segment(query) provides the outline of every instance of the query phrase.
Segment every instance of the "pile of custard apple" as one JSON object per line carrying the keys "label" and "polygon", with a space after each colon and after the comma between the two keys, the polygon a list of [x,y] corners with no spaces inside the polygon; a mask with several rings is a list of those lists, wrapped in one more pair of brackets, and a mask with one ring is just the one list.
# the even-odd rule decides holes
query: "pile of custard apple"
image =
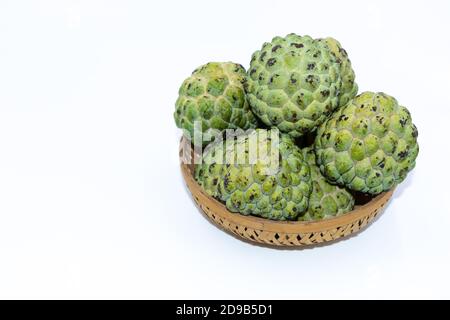
{"label": "pile of custard apple", "polygon": [[[176,124],[195,145],[203,148],[203,161],[195,165],[195,179],[207,194],[222,202],[232,212],[277,220],[311,221],[335,217],[351,211],[355,204],[355,198],[362,194],[373,196],[391,189],[404,180],[409,171],[414,168],[419,149],[417,141],[418,131],[407,108],[399,104],[395,98],[382,92],[358,92],[354,71],[347,54],[338,41],[332,38],[314,39],[309,36],[290,34],[285,37],[276,37],[262,45],[261,49],[253,53],[248,71],[240,64],[229,62],[211,62],[197,68],[181,85],[174,115]],[[238,130],[233,139],[222,139],[228,129]],[[272,139],[269,133],[274,128],[278,128],[279,139]],[[276,168],[266,159],[274,155],[278,156]],[[255,141],[258,152],[255,159],[250,147]],[[197,139],[192,138],[199,131],[203,134]]]}

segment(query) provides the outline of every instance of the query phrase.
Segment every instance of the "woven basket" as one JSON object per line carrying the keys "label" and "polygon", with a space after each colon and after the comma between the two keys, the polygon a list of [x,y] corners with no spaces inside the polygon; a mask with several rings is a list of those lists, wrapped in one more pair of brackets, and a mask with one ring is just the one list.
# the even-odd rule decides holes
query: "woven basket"
{"label": "woven basket", "polygon": [[317,221],[308,222],[292,221],[275,221],[258,217],[242,215],[228,211],[224,205],[204,192],[193,177],[193,166],[191,161],[193,154],[186,154],[187,147],[191,142],[183,137],[180,144],[180,158],[182,174],[195,202],[205,215],[215,224],[222,229],[235,235],[239,238],[269,246],[286,246],[294,247],[315,245],[338,240],[358,232],[363,229],[378,216],[393,194],[393,190],[381,194],[362,205],[356,205],[353,211],[338,217]]}

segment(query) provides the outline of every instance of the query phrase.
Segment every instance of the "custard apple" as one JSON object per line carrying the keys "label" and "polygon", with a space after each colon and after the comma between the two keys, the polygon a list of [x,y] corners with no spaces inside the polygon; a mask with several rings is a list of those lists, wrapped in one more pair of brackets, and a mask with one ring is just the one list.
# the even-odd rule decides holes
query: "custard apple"
{"label": "custard apple", "polygon": [[331,37],[323,39],[318,40],[324,42],[330,48],[331,52],[336,58],[340,66],[340,73],[342,84],[339,93],[339,100],[338,105],[339,107],[344,106],[353,98],[357,95],[358,87],[355,81],[355,74],[352,68],[351,63],[345,50],[337,40]]}
{"label": "custard apple", "polygon": [[412,122],[410,113],[404,106],[400,106],[396,99],[384,93],[364,92],[356,97],[347,105],[339,110],[325,123],[319,128],[315,143],[316,160],[322,173],[330,182],[339,184],[353,190],[373,194],[377,194],[390,189],[395,185],[404,180],[408,172],[414,168],[419,149],[417,141],[418,131]]}
{"label": "custard apple", "polygon": [[357,87],[354,81],[354,73],[346,54],[337,41],[331,38],[323,39],[313,39],[309,36],[301,36],[294,34],[290,34],[285,37],[274,37],[270,43],[264,43],[261,50],[255,52],[252,56],[248,77],[245,87],[250,105],[255,114],[268,126],[276,126],[283,132],[287,133],[293,137],[298,137],[315,130],[317,126],[324,122],[339,105],[340,99],[344,102],[356,95]]}
{"label": "custard apple", "polygon": [[254,215],[275,220],[294,220],[307,209],[309,197],[312,189],[309,165],[304,159],[300,149],[296,146],[290,137],[284,134],[280,136],[278,130],[275,137],[268,130],[258,129],[244,135],[237,136],[235,140],[210,144],[205,152],[203,163],[195,166],[195,178],[206,193],[223,202],[229,211],[238,212],[244,215]]}
{"label": "custard apple", "polygon": [[354,197],[344,188],[339,186],[330,184],[322,175],[316,164],[314,149],[310,147],[302,149],[304,157],[310,166],[312,185],[312,192],[309,201],[309,205],[307,211],[303,214],[299,215],[298,220],[305,221],[317,220],[329,218],[341,215],[353,209],[355,201]]}
{"label": "custard apple", "polygon": [[[174,115],[176,125],[183,130],[185,134],[195,145],[205,145],[209,142],[214,140],[215,135],[226,129],[233,129],[240,128],[244,129],[255,128],[257,124],[257,120],[251,111],[248,104],[243,86],[246,76],[245,70],[241,65],[230,62],[221,63],[217,62],[212,62],[204,65],[193,71],[192,75],[183,82],[179,90],[179,96],[176,102],[176,109]],[[194,136],[194,128],[197,124],[198,132],[205,133],[209,133],[211,137],[203,134],[201,139]]]}

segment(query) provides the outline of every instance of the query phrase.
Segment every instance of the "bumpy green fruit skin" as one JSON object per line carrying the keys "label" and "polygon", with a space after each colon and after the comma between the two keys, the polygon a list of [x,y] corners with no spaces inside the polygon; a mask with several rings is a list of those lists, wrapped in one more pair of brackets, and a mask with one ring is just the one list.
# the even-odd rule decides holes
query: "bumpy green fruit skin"
{"label": "bumpy green fruit skin", "polygon": [[285,37],[274,37],[270,43],[264,43],[261,50],[255,52],[252,56],[248,73],[249,77],[245,87],[250,105],[255,114],[268,126],[276,126],[283,132],[287,133],[293,137],[298,137],[313,131],[330,116],[333,111],[339,107],[340,100],[345,101],[356,94],[357,87],[354,81],[354,74],[346,54],[337,41],[331,38],[323,39],[313,39],[308,36],[301,36],[294,34],[290,34]]}
{"label": "bumpy green fruit skin", "polygon": [[196,69],[189,78],[185,79],[179,90],[179,96],[175,104],[176,108],[174,114],[174,118],[177,126],[183,129],[185,135],[191,139],[197,145],[204,145],[213,140],[205,136],[201,139],[194,139],[194,128],[195,122],[200,123],[199,131],[206,133],[209,129],[214,129],[219,132],[225,129],[235,129],[240,128],[244,129],[255,128],[257,124],[257,120],[250,109],[246,97],[243,85],[246,78],[246,74],[245,70],[241,65],[230,62],[210,62]]}
{"label": "bumpy green fruit skin", "polygon": [[340,73],[342,84],[339,93],[338,107],[344,106],[353,98],[355,97],[358,91],[358,87],[355,81],[355,74],[352,67],[351,62],[348,57],[348,54],[338,41],[331,37],[323,39],[318,39],[318,41],[324,42],[328,46],[340,65]]}
{"label": "bumpy green fruit skin", "polygon": [[[301,151],[288,135],[280,135],[278,144],[272,142],[271,136],[267,134],[267,130],[259,129],[251,133],[237,138],[235,142],[230,143],[222,142],[209,145],[204,158],[204,163],[195,166],[195,179],[208,194],[223,202],[229,211],[238,212],[244,215],[254,215],[275,220],[294,220],[307,209],[310,195],[312,189],[309,166],[304,159]],[[256,145],[259,155],[254,161],[249,161],[249,146],[254,145],[253,138],[258,137]],[[233,161],[220,163],[222,151]],[[239,155],[244,155],[244,161],[236,161]],[[264,156],[263,150],[268,150],[267,156]],[[278,159],[274,166],[273,159]]]}
{"label": "bumpy green fruit skin", "polygon": [[319,128],[315,143],[316,160],[322,173],[330,182],[339,184],[353,190],[373,194],[377,194],[390,189],[404,180],[408,172],[414,168],[419,149],[417,141],[418,132],[416,127],[413,123],[409,111],[404,107],[399,105],[396,99],[383,93],[364,92],[355,98],[347,105],[339,110],[325,123]]}
{"label": "bumpy green fruit skin", "polygon": [[353,209],[355,201],[353,196],[344,188],[339,186],[330,184],[322,175],[316,164],[314,149],[309,147],[302,149],[304,157],[310,166],[312,185],[312,192],[309,201],[309,205],[307,211],[303,214],[299,215],[298,220],[303,221],[321,220],[322,219],[330,218],[341,215],[350,211]]}

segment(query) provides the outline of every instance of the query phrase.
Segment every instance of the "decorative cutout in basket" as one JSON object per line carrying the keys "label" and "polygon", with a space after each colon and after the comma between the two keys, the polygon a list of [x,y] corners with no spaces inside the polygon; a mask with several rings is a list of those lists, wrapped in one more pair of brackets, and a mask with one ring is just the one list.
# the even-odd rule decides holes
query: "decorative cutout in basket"
{"label": "decorative cutout in basket", "polygon": [[192,157],[192,155],[187,155],[182,151],[191,149],[186,148],[190,141],[182,137],[180,147],[180,156],[181,168],[184,179],[197,205],[212,222],[222,229],[246,240],[270,246],[301,246],[314,245],[344,238],[363,229],[375,219],[380,213],[393,194],[393,190],[380,194],[363,205],[356,205],[353,211],[337,217],[318,221],[305,222],[297,221],[277,221],[251,216],[247,216],[230,212],[223,204],[206,194],[197,183],[193,177],[193,168],[192,161],[186,161],[186,157]]}

